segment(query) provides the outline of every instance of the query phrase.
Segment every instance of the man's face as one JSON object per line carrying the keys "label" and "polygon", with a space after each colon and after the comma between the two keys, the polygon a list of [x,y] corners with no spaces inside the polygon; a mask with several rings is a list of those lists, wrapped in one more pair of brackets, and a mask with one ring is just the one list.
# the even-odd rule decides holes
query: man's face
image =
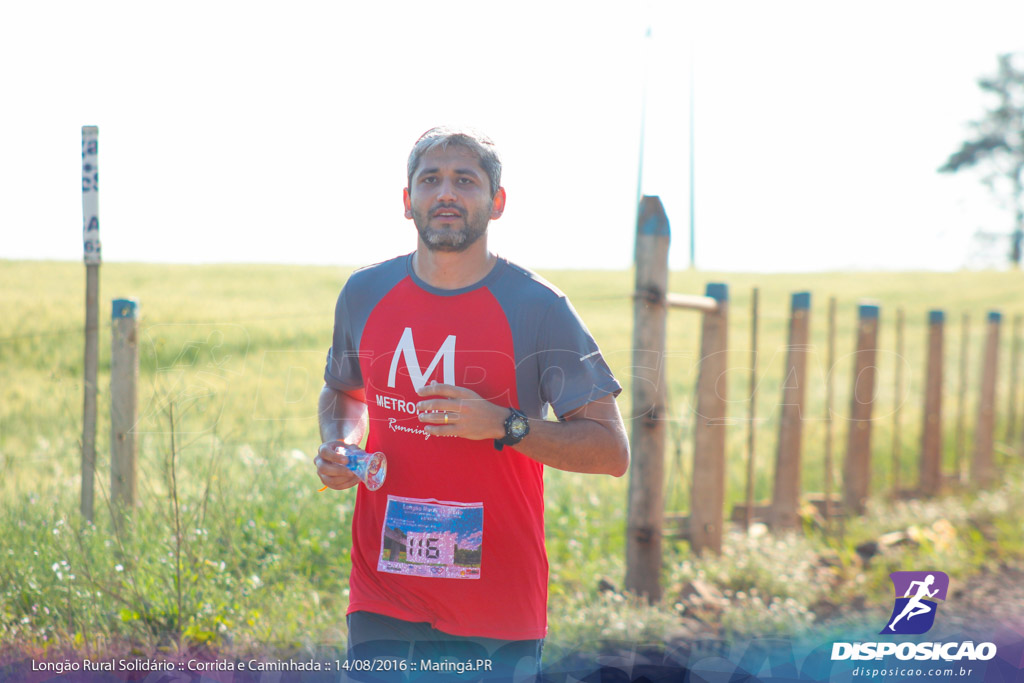
{"label": "man's face", "polygon": [[506,192],[501,187],[492,198],[490,191],[490,181],[473,152],[459,145],[449,145],[445,148],[436,148],[423,155],[411,179],[411,187],[404,190],[405,217],[413,220],[422,241],[432,251],[460,252],[467,249],[486,233],[488,221],[502,216]]}

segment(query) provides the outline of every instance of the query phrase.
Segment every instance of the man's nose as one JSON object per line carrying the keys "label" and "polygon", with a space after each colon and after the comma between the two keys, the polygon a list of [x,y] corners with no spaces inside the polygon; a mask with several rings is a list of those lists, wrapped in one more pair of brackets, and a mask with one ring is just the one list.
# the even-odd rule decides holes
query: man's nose
{"label": "man's nose", "polygon": [[438,200],[444,202],[455,201],[456,197],[454,183],[449,180],[442,180],[438,189]]}

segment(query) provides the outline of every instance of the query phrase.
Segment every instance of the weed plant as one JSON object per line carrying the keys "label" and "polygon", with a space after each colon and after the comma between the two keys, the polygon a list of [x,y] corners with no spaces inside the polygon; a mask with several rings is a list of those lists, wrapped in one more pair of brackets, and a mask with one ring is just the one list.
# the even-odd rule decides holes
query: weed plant
{"label": "weed plant", "polygon": [[168,449],[160,471],[146,471],[146,482],[161,481],[159,486],[144,486],[139,507],[122,513],[108,508],[98,511],[95,524],[83,521],[74,504],[74,496],[25,494],[0,509],[0,524],[7,532],[0,570],[4,588],[0,593],[0,636],[4,642],[27,643],[46,650],[52,644],[94,653],[129,649],[151,652],[203,648],[251,653],[269,649],[313,652],[321,643],[343,639],[349,543],[346,522],[352,509],[349,501],[318,496],[305,476],[306,457],[262,458],[248,445],[235,449],[231,466],[222,468],[224,444],[212,436],[181,451]]}

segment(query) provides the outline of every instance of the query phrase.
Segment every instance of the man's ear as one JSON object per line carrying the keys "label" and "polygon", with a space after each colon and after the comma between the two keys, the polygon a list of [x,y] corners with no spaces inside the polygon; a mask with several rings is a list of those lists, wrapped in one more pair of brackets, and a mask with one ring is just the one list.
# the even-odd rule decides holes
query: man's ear
{"label": "man's ear", "polygon": [[409,219],[413,218],[411,203],[411,199],[409,193],[409,188],[403,188],[403,202],[405,211],[404,212],[405,218]]}
{"label": "man's ear", "polygon": [[490,215],[490,219],[493,220],[500,218],[504,211],[506,200],[506,193],[504,187],[499,187],[492,200],[492,209]]}

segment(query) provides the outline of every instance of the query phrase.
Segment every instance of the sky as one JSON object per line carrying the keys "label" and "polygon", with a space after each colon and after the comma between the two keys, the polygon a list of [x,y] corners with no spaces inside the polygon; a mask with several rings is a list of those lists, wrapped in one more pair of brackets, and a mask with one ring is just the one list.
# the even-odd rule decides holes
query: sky
{"label": "sky", "polygon": [[[975,81],[994,70],[998,53],[1024,50],[1024,1],[963,2],[668,2],[404,2],[67,2],[46,3],[4,3],[0,9],[0,120],[0,259],[82,260],[81,126],[99,125],[100,219],[104,260],[197,263],[234,262],[366,265],[415,248],[414,226],[403,217],[401,197],[408,151],[421,132],[440,123],[465,123],[484,129],[502,148],[507,210],[489,229],[490,248],[529,268],[628,268],[632,261],[637,191],[662,197],[672,228],[671,267],[690,267],[690,159],[692,150],[696,268],[707,270],[777,272],[836,270],[954,269],[1001,264],[1006,244],[980,251],[975,232],[1008,232],[1012,221],[973,174],[941,175],[936,170],[965,138],[987,104]],[[691,88],[695,144],[690,146]]]}

